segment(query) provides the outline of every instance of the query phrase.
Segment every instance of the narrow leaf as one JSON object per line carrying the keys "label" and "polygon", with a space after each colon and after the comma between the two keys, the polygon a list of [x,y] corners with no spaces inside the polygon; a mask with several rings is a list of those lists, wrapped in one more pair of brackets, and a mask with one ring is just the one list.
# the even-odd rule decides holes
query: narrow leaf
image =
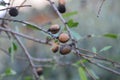
{"label": "narrow leaf", "polygon": [[98,52],[101,52],[109,50],[109,49],[113,47],[111,46],[107,46],[103,48]]}
{"label": "narrow leaf", "polygon": [[67,23],[70,28],[72,28],[77,27],[79,23],[78,22],[74,22],[73,19],[70,19]]}
{"label": "narrow leaf", "polygon": [[87,76],[84,69],[81,67],[78,68],[78,69],[81,80],[87,80]]}
{"label": "narrow leaf", "polygon": [[39,28],[33,25],[29,24],[27,24],[26,27],[31,29],[34,30],[41,30]]}
{"label": "narrow leaf", "polygon": [[14,60],[14,55],[16,50],[17,52],[17,46],[12,40],[12,42],[9,48],[8,49],[9,54],[10,52],[11,58],[12,63]]}
{"label": "narrow leaf", "polygon": [[27,76],[23,79],[26,80],[33,80],[31,76]]}
{"label": "narrow leaf", "polygon": [[74,39],[78,40],[77,41],[81,39],[81,35],[80,37],[79,33],[75,32],[77,31],[71,30],[71,34],[73,38],[74,36]]}
{"label": "narrow leaf", "polygon": [[110,34],[105,34],[102,36],[115,39],[119,38],[118,37],[118,35],[116,34],[108,33]]}
{"label": "narrow leaf", "polygon": [[72,12],[70,12],[63,14],[63,17],[68,17],[78,14],[78,12],[76,11]]}
{"label": "narrow leaf", "polygon": [[14,51],[17,51],[17,46],[13,41],[13,47]]}
{"label": "narrow leaf", "polygon": [[13,69],[9,68],[7,68],[5,72],[6,77],[7,76],[12,75],[16,75],[16,73]]}
{"label": "narrow leaf", "polygon": [[81,61],[83,63],[85,63],[89,61],[85,59],[81,59],[79,62],[79,60],[72,64],[73,66],[78,67],[81,65]]}

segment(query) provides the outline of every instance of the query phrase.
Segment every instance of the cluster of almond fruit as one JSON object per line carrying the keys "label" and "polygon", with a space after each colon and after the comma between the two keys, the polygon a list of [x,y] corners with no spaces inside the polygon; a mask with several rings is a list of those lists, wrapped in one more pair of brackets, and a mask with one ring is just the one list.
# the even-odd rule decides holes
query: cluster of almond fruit
{"label": "cluster of almond fruit", "polygon": [[[52,48],[51,49],[53,53],[55,53],[59,51],[60,54],[65,55],[70,53],[72,49],[71,45],[70,44],[66,44],[70,39],[70,38],[69,34],[65,32],[62,32],[58,35],[57,40],[58,38],[58,42],[54,42],[56,41],[52,42]],[[60,30],[60,26],[58,24],[54,24],[53,26],[52,24],[48,30],[50,32],[53,34],[57,34]]]}

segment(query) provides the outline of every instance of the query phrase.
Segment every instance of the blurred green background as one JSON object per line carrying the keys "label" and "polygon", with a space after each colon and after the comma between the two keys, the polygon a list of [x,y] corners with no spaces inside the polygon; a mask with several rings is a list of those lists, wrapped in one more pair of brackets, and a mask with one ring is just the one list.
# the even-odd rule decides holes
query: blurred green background
{"label": "blurred green background", "polygon": [[[109,50],[101,53],[98,53],[114,61],[119,62],[120,60],[120,45],[119,47],[120,42],[120,38],[114,39],[109,38],[101,37],[101,35],[108,33],[120,34],[120,30],[119,32],[120,26],[120,4],[119,6],[120,0],[105,0],[98,18],[97,15],[100,6],[102,2],[102,0],[66,0],[68,1],[66,4],[67,12],[77,12],[77,14],[69,17],[65,17],[66,20],[72,19],[79,23],[78,27],[74,28],[71,29],[75,31],[81,36],[81,38],[88,36],[86,35],[93,35],[96,37],[90,38],[80,39],[78,42],[78,47],[86,49],[91,51],[94,46],[98,51],[102,49],[103,47],[107,46],[111,46],[113,47]],[[0,73],[2,74],[9,67],[16,71],[16,75],[4,77],[2,80],[25,80],[25,77],[28,76],[32,75],[30,66],[29,65],[28,61],[20,58],[14,58],[14,62],[11,61],[10,57],[3,52],[2,49],[8,50],[9,46],[10,48],[11,41],[4,37],[4,33],[1,33],[0,38],[0,49],[1,47],[0,54]],[[27,11],[21,9],[18,17],[14,18],[20,20],[25,20],[30,21],[38,25],[43,25],[52,21],[51,23],[56,23],[63,27],[65,26],[60,22],[60,21],[54,11],[50,6],[49,4],[44,7],[39,9],[39,8],[34,7],[34,6]],[[79,59],[79,58],[73,54],[71,54],[64,56],[59,55],[59,52],[55,54],[54,55],[50,49],[52,47],[41,44],[36,43],[26,39],[20,38],[23,42],[32,56],[39,58],[54,58],[55,56],[59,57],[63,57],[60,59],[62,63],[67,62],[73,62]],[[52,64],[52,67],[43,67],[44,72],[42,78],[44,75],[45,80],[81,80],[77,68],[72,66],[67,65],[65,66],[56,65]],[[90,64],[86,64],[87,67],[95,72],[95,73],[100,79],[98,80],[120,80],[120,76],[118,76],[114,74],[109,72]],[[27,29],[20,24],[21,23],[16,23],[10,22],[10,24],[15,31],[16,29],[20,32],[24,33],[28,35],[36,37],[40,39],[45,39],[47,35],[39,31],[34,30],[34,31]],[[25,57],[24,53],[20,47],[19,48],[16,53],[15,51],[15,56],[18,56]],[[48,25],[43,28],[48,28],[50,24],[46,24]],[[93,80],[89,78],[88,76],[88,80]],[[120,72],[120,69],[117,70]],[[39,64],[41,63],[37,63],[35,64]],[[50,64],[49,62],[48,65]]]}

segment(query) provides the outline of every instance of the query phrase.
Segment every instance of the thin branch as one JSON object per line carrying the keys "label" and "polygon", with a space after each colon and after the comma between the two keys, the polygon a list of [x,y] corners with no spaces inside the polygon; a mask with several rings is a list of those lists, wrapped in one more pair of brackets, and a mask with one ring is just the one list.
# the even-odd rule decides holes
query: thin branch
{"label": "thin branch", "polygon": [[[7,29],[0,27],[0,30],[8,32],[16,35],[27,39],[30,40],[43,44],[47,44],[46,41],[41,40],[30,36],[28,36],[24,34],[13,31],[11,29]],[[49,42],[48,45],[51,45]]]}
{"label": "thin branch", "polygon": [[75,48],[77,49],[81,51],[81,50],[86,52],[90,54],[93,54],[93,56],[85,55],[87,54],[81,54],[82,56],[86,56],[87,57],[96,59],[105,61],[111,63],[113,66],[118,65],[120,66],[120,63],[116,62],[104,57],[105,56],[101,56],[100,54],[92,52],[86,49],[80,48]]}
{"label": "thin branch", "polygon": [[[66,28],[70,37],[70,39],[72,39],[72,35],[70,30],[67,24],[67,23],[61,14],[58,10],[54,2],[50,0],[46,0],[48,1],[49,1],[49,2],[58,15],[61,21],[62,21]],[[73,40],[74,40],[74,39],[73,38]]]}
{"label": "thin branch", "polygon": [[34,61],[39,62],[49,62],[47,63],[53,62],[53,59],[43,58],[32,58],[34,57],[30,58]]}
{"label": "thin branch", "polygon": [[[20,6],[24,6],[22,5],[28,0],[24,0],[20,5]],[[20,8],[21,7],[17,8],[20,9]]]}
{"label": "thin branch", "polygon": [[11,6],[12,6],[15,0],[10,0],[11,4]]}
{"label": "thin branch", "polygon": [[56,36],[55,36],[46,30],[41,27],[42,26],[38,26],[34,24],[30,23],[26,21],[14,20],[16,19],[10,19],[0,18],[0,20],[4,20],[9,21],[21,23],[26,25],[30,25],[34,26],[38,29],[49,35],[54,38],[56,38]]}
{"label": "thin branch", "polygon": [[[13,7],[17,7],[15,8],[20,7],[33,7],[30,5],[24,5],[20,6],[11,6]],[[6,7],[8,8],[0,9],[0,11],[11,9],[11,7]]]}
{"label": "thin branch", "polygon": [[91,63],[101,68],[113,73],[120,76],[120,72],[114,70],[101,64],[95,62],[90,60],[90,64]]}
{"label": "thin branch", "polygon": [[44,67],[50,68],[54,66],[52,65],[34,65],[35,68]]}
{"label": "thin branch", "polygon": [[97,17],[99,17],[103,4],[105,1],[106,0],[103,0],[99,8],[98,12]]}
{"label": "thin branch", "polygon": [[[16,35],[27,39],[30,40],[40,43],[45,44],[47,44],[46,41],[45,41],[38,39],[35,38],[24,34],[13,31],[9,29],[1,28],[0,26],[0,30],[8,32]],[[50,42],[49,45],[51,45]]]}
{"label": "thin branch", "polygon": [[39,77],[36,71],[36,67],[35,69],[34,64],[29,53],[26,48],[18,37],[14,34],[13,35],[17,41],[18,43],[21,47],[25,53],[26,56],[32,68],[32,70],[36,80],[39,80]]}
{"label": "thin branch", "polygon": [[87,60],[89,61],[87,62],[91,62],[90,63],[95,65],[110,72],[111,72],[120,76],[120,72],[117,71],[107,67],[102,65],[103,64],[100,64],[92,60],[92,59],[82,55],[79,51],[76,51],[75,54]]}
{"label": "thin branch", "polygon": [[80,63],[82,66],[86,71],[90,77],[94,80],[96,80],[96,79],[91,73],[88,69],[83,62],[82,63],[80,59]]}

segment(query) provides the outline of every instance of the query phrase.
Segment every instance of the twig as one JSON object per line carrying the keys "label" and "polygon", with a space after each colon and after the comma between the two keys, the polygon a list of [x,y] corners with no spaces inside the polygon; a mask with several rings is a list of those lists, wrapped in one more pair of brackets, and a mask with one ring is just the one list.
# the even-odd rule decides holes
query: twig
{"label": "twig", "polygon": [[90,60],[89,59],[90,63],[91,63],[101,68],[111,72],[115,74],[120,76],[120,72],[114,70],[103,65]]}
{"label": "twig", "polygon": [[49,62],[47,63],[53,62],[53,59],[43,58],[33,58],[32,56],[32,60],[38,62]]}
{"label": "twig", "polygon": [[39,80],[39,77],[36,71],[36,67],[35,69],[34,64],[29,53],[26,48],[18,37],[14,34],[13,35],[17,41],[18,43],[21,47],[25,53],[26,56],[28,60],[29,61],[32,68],[32,70],[36,80]]}
{"label": "twig", "polygon": [[89,53],[93,54],[93,56],[86,55],[84,54],[80,54],[87,57],[96,59],[105,61],[111,63],[114,67],[115,64],[120,66],[120,63],[116,62],[104,57],[105,56],[101,56],[100,54],[89,51],[87,49],[79,48],[75,48],[77,49],[81,51],[81,50],[86,52]]}
{"label": "twig", "polygon": [[26,21],[22,21],[13,19],[10,19],[0,18],[0,20],[4,20],[9,21],[21,23],[26,25],[30,25],[34,26],[38,29],[49,35],[54,38],[56,38],[56,36],[55,36],[46,30],[45,30],[40,26],[38,26],[34,24],[30,23]]}
{"label": "twig", "polygon": [[50,65],[46,64],[48,65],[35,65],[33,66],[37,68],[41,67],[45,67],[49,68],[53,66],[54,65]]}
{"label": "twig", "polygon": [[71,39],[72,39],[72,35],[70,30],[68,26],[66,21],[65,20],[62,16],[60,12],[58,10],[54,2],[50,0],[48,0],[51,5],[58,15],[61,21],[62,21],[66,28]]}
{"label": "twig", "polygon": [[78,50],[76,53],[75,51],[75,54],[87,60],[89,60],[87,61],[101,68],[111,72],[120,76],[120,72],[114,70],[105,66],[103,66],[103,65],[98,63],[94,61],[91,60],[93,59],[87,58],[87,57],[82,55]]}
{"label": "twig", "polygon": [[98,18],[101,11],[103,4],[105,1],[106,0],[103,0],[99,8],[97,16]]}
{"label": "twig", "polygon": [[[0,27],[0,30],[8,32],[16,35],[30,40],[43,44],[47,44],[46,41],[41,40],[30,36],[28,36],[24,34],[13,31],[9,29],[7,29]],[[49,42],[48,45],[51,45]]]}
{"label": "twig", "polygon": [[80,59],[80,63],[82,66],[86,71],[90,77],[94,80],[96,80],[96,79],[91,73],[88,69],[83,62],[82,63]]}
{"label": "twig", "polygon": [[[23,5],[21,6],[11,6],[14,7],[33,7],[30,5]],[[0,11],[11,9],[11,7],[6,7],[8,8],[0,9]]]}
{"label": "twig", "polygon": [[[24,0],[20,5],[20,6],[24,6],[22,5],[28,0]],[[20,8],[21,7],[17,8],[20,9]]]}
{"label": "twig", "polygon": [[10,0],[11,4],[11,6],[12,6],[15,0]]}

